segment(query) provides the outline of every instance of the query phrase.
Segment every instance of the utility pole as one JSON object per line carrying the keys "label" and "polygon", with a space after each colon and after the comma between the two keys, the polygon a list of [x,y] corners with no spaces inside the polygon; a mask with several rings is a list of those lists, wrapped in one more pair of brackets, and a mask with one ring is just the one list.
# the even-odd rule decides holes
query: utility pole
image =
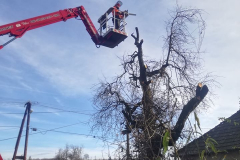
{"label": "utility pole", "polygon": [[[25,160],[26,160],[27,154],[28,139],[29,133],[29,127],[30,119],[31,107],[31,103],[29,102],[28,101],[25,105],[26,109],[23,117],[21,125],[18,136],[15,147],[15,149],[12,160],[20,159]],[[17,153],[20,141],[22,134],[22,132],[24,125],[26,117],[27,117],[27,121],[26,132],[25,139],[24,154],[23,156],[17,156]]]}
{"label": "utility pole", "polygon": [[127,133],[127,145],[126,152],[127,160],[130,160],[130,155],[129,142],[129,133]]}

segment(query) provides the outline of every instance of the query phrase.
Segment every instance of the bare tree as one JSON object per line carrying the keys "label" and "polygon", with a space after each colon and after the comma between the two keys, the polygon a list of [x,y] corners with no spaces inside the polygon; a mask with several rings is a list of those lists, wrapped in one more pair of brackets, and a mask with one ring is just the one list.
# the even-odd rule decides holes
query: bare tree
{"label": "bare tree", "polygon": [[87,160],[89,159],[89,155],[88,154],[84,154],[84,159]]}
{"label": "bare tree", "polygon": [[58,160],[80,160],[84,159],[82,157],[82,147],[71,145],[67,145],[66,144],[65,149],[61,149],[61,147],[58,152],[55,156],[55,159]]}
{"label": "bare tree", "polygon": [[[183,129],[186,121],[189,115],[200,103],[204,98],[208,92],[208,85],[203,85],[199,82],[206,84],[214,82],[208,74],[204,74],[201,70],[200,56],[199,56],[201,44],[204,36],[205,26],[205,22],[202,18],[201,14],[201,10],[195,9],[185,9],[178,7],[166,24],[167,35],[164,39],[164,51],[162,60],[145,60],[142,47],[144,41],[140,39],[138,28],[136,28],[136,35],[132,34],[137,51],[129,55],[122,58],[123,73],[118,76],[111,82],[102,81],[95,91],[94,101],[97,111],[93,118],[94,122],[93,129],[101,129],[105,135],[107,134],[113,136],[121,131],[124,134],[130,134],[131,138],[131,145],[138,157],[142,159],[154,159],[158,157],[163,157],[167,146],[174,146],[183,133]],[[201,103],[203,106],[208,103]]]}

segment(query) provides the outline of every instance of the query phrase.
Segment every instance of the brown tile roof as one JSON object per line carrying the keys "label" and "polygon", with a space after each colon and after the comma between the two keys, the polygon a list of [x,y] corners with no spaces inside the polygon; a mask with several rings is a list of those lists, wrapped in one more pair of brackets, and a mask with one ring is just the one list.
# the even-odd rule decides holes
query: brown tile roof
{"label": "brown tile roof", "polygon": [[182,155],[186,154],[190,155],[197,154],[201,153],[202,150],[205,150],[205,143],[204,141],[209,137],[213,138],[218,144],[215,145],[216,149],[220,151],[227,151],[232,150],[237,148],[240,149],[240,111],[238,111],[230,117],[228,118],[212,129],[204,134],[204,135],[194,140],[190,143],[185,146],[181,149],[179,150],[179,154]]}

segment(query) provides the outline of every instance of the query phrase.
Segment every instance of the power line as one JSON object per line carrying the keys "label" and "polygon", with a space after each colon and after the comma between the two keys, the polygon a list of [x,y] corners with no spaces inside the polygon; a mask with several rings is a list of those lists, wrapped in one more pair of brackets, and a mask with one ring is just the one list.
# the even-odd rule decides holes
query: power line
{"label": "power line", "polygon": [[29,155],[31,156],[44,155],[49,154],[53,154],[51,153],[38,153],[40,154]]}
{"label": "power line", "polygon": [[[58,110],[60,111],[49,112],[45,111],[47,112],[31,112],[35,114],[50,113],[58,113],[62,112],[71,113],[85,115],[90,115],[90,116],[93,114],[81,112],[79,111],[71,110],[67,110],[54,107],[52,107],[44,105],[39,105],[38,103],[38,107],[39,106],[52,109]],[[8,113],[0,112],[0,114],[23,114],[25,113],[17,112],[8,112],[10,113],[6,112]]]}
{"label": "power line", "polygon": [[31,89],[25,88],[14,86],[4,85],[0,85],[0,87],[5,87],[15,89],[24,90],[34,92],[45,94],[53,95],[57,96],[58,95],[53,93],[42,91]]}
{"label": "power line", "polygon": [[[20,104],[24,104],[27,102],[25,101],[29,101],[30,100],[17,99],[5,97],[2,97],[0,96],[0,103],[11,103]],[[57,109],[60,109],[58,108],[50,107],[48,106],[39,104],[39,102],[35,101],[31,101],[32,105],[39,105],[45,107]],[[2,100],[5,102],[1,102]],[[9,101],[11,102],[8,102]]]}
{"label": "power line", "polygon": [[[90,115],[92,114],[84,113],[78,113],[71,111],[69,111],[65,110],[67,111],[62,111],[48,112],[33,112],[30,114],[36,114],[49,113],[60,113],[64,112],[67,113],[65,112],[70,113],[68,112],[73,113],[86,115]],[[10,113],[0,112],[0,114],[4,114],[2,115],[7,114],[23,114],[25,113],[16,112]]]}
{"label": "power line", "polygon": [[11,98],[3,97],[0,96],[0,103],[5,104],[13,104],[17,105],[15,104],[20,105],[24,105],[25,104],[27,100],[19,99],[15,99]]}
{"label": "power line", "polygon": [[0,131],[4,131],[15,130],[19,128],[9,128],[7,129],[0,129]]}
{"label": "power line", "polygon": [[[34,133],[30,133],[29,135],[39,134],[40,133],[47,132],[51,131],[50,132],[62,133],[65,134],[74,135],[85,136],[99,139],[105,142],[107,142],[113,144],[118,144],[113,142],[108,141],[104,138],[100,136],[91,135],[85,134],[77,133],[62,131],[56,131],[56,129],[66,128],[67,127],[79,124],[81,123],[86,124],[86,122],[79,122],[77,123],[76,123],[68,125],[55,128],[51,129],[47,129],[37,128],[38,129],[43,130],[45,131],[41,131]],[[1,139],[0,141],[4,141],[18,138],[16,137],[10,137],[12,138]],[[22,135],[21,137],[25,136],[26,135]],[[32,127],[31,129],[33,129]]]}
{"label": "power line", "polygon": [[0,131],[4,131],[15,130],[21,127],[17,126],[0,126]]}
{"label": "power line", "polygon": [[12,127],[21,128],[19,126],[0,126],[1,127]]}
{"label": "power line", "polygon": [[[116,143],[115,143],[108,141],[105,139],[102,138],[104,137],[92,135],[87,134],[89,135],[86,134],[76,133],[71,132],[61,131],[52,130],[49,132],[54,132],[66,134],[73,135],[85,136],[89,137],[90,135],[90,137],[100,139],[106,142],[113,144],[118,144]],[[39,129],[44,130],[44,132],[48,132],[49,130],[42,129],[40,128],[36,128]]]}
{"label": "power line", "polygon": [[[47,108],[55,109],[63,112],[67,112],[72,113],[86,115],[93,115],[89,113],[86,113],[74,110],[69,110],[61,109],[56,107],[52,107],[45,105],[39,104],[39,102],[35,101],[31,101],[32,104],[36,106],[39,106]],[[25,100],[17,99],[10,98],[4,97],[0,97],[0,103],[6,103],[10,104],[8,103],[12,104],[10,103],[14,104],[23,105],[25,102]],[[34,112],[37,113],[58,113],[56,112]],[[14,113],[3,113],[6,114],[16,114]],[[1,102],[3,99],[5,102]],[[6,102],[7,101],[11,100],[10,101],[12,102]],[[18,114],[22,114],[20,113],[15,113]],[[19,107],[21,106],[16,106]]]}
{"label": "power line", "polygon": [[38,105],[42,107],[54,109],[66,112],[69,112],[78,114],[91,115],[93,114],[80,112],[79,111],[69,110],[62,109],[54,107],[50,107],[45,105]]}
{"label": "power line", "polygon": [[[86,122],[80,122],[76,123],[64,126],[51,129],[45,131],[51,131],[57,129],[63,128],[71,126],[76,125],[81,123],[86,124]],[[12,138],[1,139],[0,141],[4,141],[12,139],[15,139],[19,137],[10,137]],[[31,133],[28,135],[32,135],[41,133],[43,132],[38,132],[34,133]],[[26,135],[22,135],[21,137],[25,136]]]}
{"label": "power line", "polygon": [[[94,138],[99,137],[97,138],[102,138],[100,136],[90,135],[85,134],[77,133],[70,132],[62,131],[51,130],[50,132],[54,132],[68,134],[73,135],[86,136],[90,136]],[[44,130],[44,132],[48,132],[49,130],[44,129],[40,128],[38,128],[36,129]]]}

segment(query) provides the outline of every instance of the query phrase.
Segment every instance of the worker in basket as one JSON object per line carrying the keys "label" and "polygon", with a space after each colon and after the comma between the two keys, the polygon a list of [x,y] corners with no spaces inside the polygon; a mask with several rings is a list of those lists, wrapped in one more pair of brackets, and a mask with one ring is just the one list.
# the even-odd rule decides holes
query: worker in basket
{"label": "worker in basket", "polygon": [[[119,9],[122,4],[122,3],[123,2],[119,1],[114,5],[113,9],[114,8],[112,11],[113,17],[112,22],[113,20],[113,24],[115,24],[115,29],[119,29],[120,25],[121,18],[122,20],[124,17],[124,12],[120,11]],[[114,18],[114,14],[115,12],[115,16]]]}

